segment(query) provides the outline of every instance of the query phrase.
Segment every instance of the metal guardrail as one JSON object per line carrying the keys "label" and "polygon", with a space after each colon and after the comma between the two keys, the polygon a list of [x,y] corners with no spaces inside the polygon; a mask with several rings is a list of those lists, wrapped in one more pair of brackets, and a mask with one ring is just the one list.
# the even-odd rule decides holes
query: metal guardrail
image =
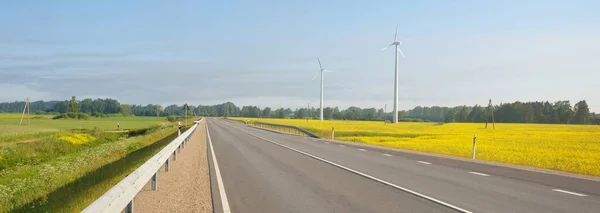
{"label": "metal guardrail", "polygon": [[191,135],[194,133],[198,125],[204,118],[199,121],[195,121],[193,126],[176,138],[159,152],[118,183],[81,212],[88,213],[121,212],[124,210],[128,213],[133,213],[133,199],[149,181],[152,181],[152,190],[156,190],[158,181],[157,178],[157,174],[161,167],[165,164],[165,171],[169,171],[169,164],[172,155],[175,161],[177,158],[177,153],[181,151],[189,140]]}
{"label": "metal guardrail", "polygon": [[[263,126],[268,126],[278,128],[284,128],[293,130],[303,134],[309,137],[317,138],[321,138],[320,137],[310,132],[298,127],[289,125],[275,124],[271,123],[257,122],[253,122],[253,124],[260,127]],[[292,133],[290,132],[289,132],[287,133]]]}
{"label": "metal guardrail", "polygon": [[224,118],[225,120],[235,122],[246,124],[249,124],[247,122],[243,120],[233,119],[228,118]]}

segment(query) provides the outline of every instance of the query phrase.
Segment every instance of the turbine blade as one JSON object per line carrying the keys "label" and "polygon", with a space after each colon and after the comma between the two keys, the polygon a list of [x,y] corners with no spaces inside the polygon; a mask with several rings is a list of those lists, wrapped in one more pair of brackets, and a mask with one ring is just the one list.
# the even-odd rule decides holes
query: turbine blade
{"label": "turbine blade", "polygon": [[399,51],[399,53],[403,56],[401,57],[405,58],[404,54],[402,52],[399,47],[397,47],[397,51]]}
{"label": "turbine blade", "polygon": [[395,33],[394,38],[394,42],[398,41],[397,40],[398,26],[398,24],[397,24]]}
{"label": "turbine blade", "polygon": [[323,68],[321,62],[319,58],[320,57],[317,57],[321,71]]}
{"label": "turbine blade", "polygon": [[313,80],[318,76],[319,72],[317,72],[312,78],[311,80]]}
{"label": "turbine blade", "polygon": [[382,51],[393,45],[393,43],[381,49],[381,51]]}
{"label": "turbine blade", "polygon": [[323,70],[323,72],[329,72],[329,73],[334,71],[327,70]]}

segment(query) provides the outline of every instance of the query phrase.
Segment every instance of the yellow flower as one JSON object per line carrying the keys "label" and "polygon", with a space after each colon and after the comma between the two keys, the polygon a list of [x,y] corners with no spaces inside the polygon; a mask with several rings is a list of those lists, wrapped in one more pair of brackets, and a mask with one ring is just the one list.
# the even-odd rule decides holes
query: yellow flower
{"label": "yellow flower", "polygon": [[[600,126],[594,125],[525,124],[496,124],[496,129],[492,129],[490,124],[487,130],[484,123],[451,123],[440,125],[436,123],[420,122],[402,122],[397,124],[385,123],[381,121],[348,121],[334,120],[276,119],[261,118],[260,122],[273,123],[297,126],[324,138],[330,138],[332,127],[335,126],[335,139],[396,148],[449,155],[470,158],[472,154],[473,135],[477,133],[477,148],[476,155],[477,159],[545,168],[592,175],[600,175],[600,153]],[[257,118],[237,118],[256,122]]]}
{"label": "yellow flower", "polygon": [[74,134],[67,135],[61,136],[59,138],[60,140],[73,144],[79,145],[80,144],[84,144],[96,139],[94,137],[88,134],[76,133]]}

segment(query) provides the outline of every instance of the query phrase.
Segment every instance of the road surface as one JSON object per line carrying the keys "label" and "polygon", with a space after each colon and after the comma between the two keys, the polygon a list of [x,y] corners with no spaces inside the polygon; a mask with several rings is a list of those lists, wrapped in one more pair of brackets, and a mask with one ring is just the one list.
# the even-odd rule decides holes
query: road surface
{"label": "road surface", "polygon": [[600,182],[532,172],[474,163],[461,163],[454,160],[418,155],[408,155],[403,153],[330,142],[323,140],[270,132],[223,120],[208,119],[209,156],[214,212],[330,212],[600,212],[600,198],[598,190]]}

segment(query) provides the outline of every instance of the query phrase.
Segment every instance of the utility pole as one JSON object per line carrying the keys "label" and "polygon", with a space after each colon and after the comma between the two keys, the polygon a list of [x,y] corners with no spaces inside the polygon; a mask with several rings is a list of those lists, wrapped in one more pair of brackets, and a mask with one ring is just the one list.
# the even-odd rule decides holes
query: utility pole
{"label": "utility pole", "polygon": [[385,104],[384,107],[384,114],[388,113],[387,112],[387,104]]}
{"label": "utility pole", "polygon": [[23,119],[25,116],[25,112],[27,109],[27,120],[29,125],[30,123],[30,119],[29,117],[30,113],[30,109],[29,100],[27,96],[26,99],[25,104],[22,115],[20,122],[20,126],[22,123]]}
{"label": "utility pole", "polygon": [[310,103],[308,103],[307,106],[307,113],[308,115],[306,121],[307,119],[307,123],[308,122],[310,115]]}
{"label": "utility pole", "polygon": [[188,122],[187,121],[187,116],[188,106],[186,102],[185,107],[185,124],[186,126]]}
{"label": "utility pole", "polygon": [[486,123],[485,127],[487,130],[488,124],[488,123],[490,115],[491,114],[493,125],[493,129],[495,129],[495,122],[494,109],[492,104],[492,100],[490,98],[489,101],[486,116]]}

